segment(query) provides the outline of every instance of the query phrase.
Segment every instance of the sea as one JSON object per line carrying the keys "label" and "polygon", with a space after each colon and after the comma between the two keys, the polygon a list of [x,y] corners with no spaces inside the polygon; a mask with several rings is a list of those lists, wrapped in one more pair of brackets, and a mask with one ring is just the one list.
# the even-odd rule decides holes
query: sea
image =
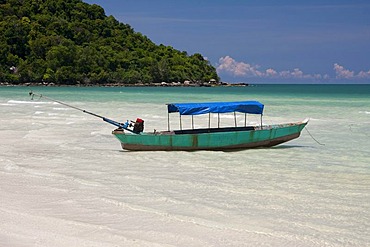
{"label": "sea", "polygon": [[[370,85],[278,85],[258,84],[245,87],[7,87],[0,87],[0,246],[8,247],[45,246],[93,247],[142,246],[268,246],[275,247],[370,246]],[[167,114],[166,104],[186,102],[243,101],[258,100],[265,105],[263,124],[275,124],[301,121],[309,117],[309,122],[299,138],[275,147],[230,152],[214,151],[176,152],[136,152],[122,150],[119,142],[111,133],[115,127],[94,116],[84,113],[83,110],[121,122],[143,118],[146,131],[163,130],[179,128],[179,117],[175,114]],[[208,116],[182,117],[182,128],[208,127]],[[221,125],[234,125],[234,116],[226,114],[220,118]],[[261,124],[259,116],[247,115],[247,123],[253,125]],[[244,125],[244,115],[237,115],[237,125]],[[217,116],[211,115],[211,126],[217,126]],[[44,96],[29,97],[29,90]],[[65,103],[65,105],[47,100],[45,96]]]}

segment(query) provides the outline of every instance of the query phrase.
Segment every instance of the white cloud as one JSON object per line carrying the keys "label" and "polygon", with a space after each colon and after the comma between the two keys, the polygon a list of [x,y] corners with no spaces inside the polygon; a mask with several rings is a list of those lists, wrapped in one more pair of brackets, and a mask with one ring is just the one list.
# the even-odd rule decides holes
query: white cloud
{"label": "white cloud", "polygon": [[226,56],[219,59],[219,64],[217,67],[217,72],[222,73],[222,72],[226,73],[235,77],[241,77],[252,78],[250,77],[259,78],[284,79],[310,79],[317,80],[324,79],[324,76],[317,74],[313,75],[309,74],[304,74],[299,68],[295,68],[292,72],[288,70],[279,72],[271,68],[264,70],[260,69],[260,65],[252,65],[248,63],[240,62],[234,60],[231,56]]}
{"label": "white cloud", "polygon": [[231,74],[235,76],[250,77],[260,77],[262,72],[258,71],[258,66],[254,66],[247,63],[242,62],[238,62],[229,56],[225,56],[227,57],[221,57],[219,60],[220,64],[217,68],[217,71],[224,71]]}
{"label": "white cloud", "polygon": [[336,78],[339,79],[353,79],[354,77],[354,71],[351,71],[346,69],[342,66],[336,63],[334,65],[334,70],[336,74]]}
{"label": "white cloud", "polygon": [[266,70],[266,76],[268,77],[272,77],[273,78],[278,76],[278,72],[271,68],[270,68]]}
{"label": "white cloud", "polygon": [[336,78],[339,79],[370,79],[370,70],[366,72],[365,71],[361,71],[357,74],[356,75],[354,71],[351,71],[336,63],[334,65],[334,70],[336,74]]}
{"label": "white cloud", "polygon": [[370,77],[370,70],[366,72],[362,71],[359,72],[358,77],[364,79],[369,79]]}
{"label": "white cloud", "polygon": [[239,62],[229,56],[219,58],[219,64],[217,67],[217,73],[225,73],[235,77],[246,78],[278,79],[288,79],[305,80],[318,81],[339,80],[370,79],[370,71],[361,71],[357,74],[353,71],[347,69],[340,65],[336,63],[334,64],[335,78],[331,78],[328,74],[305,74],[301,69],[297,68],[293,69],[292,71],[288,70],[278,71],[272,68],[269,68],[265,70],[261,69],[261,66],[257,65],[252,65],[248,63],[244,62]]}

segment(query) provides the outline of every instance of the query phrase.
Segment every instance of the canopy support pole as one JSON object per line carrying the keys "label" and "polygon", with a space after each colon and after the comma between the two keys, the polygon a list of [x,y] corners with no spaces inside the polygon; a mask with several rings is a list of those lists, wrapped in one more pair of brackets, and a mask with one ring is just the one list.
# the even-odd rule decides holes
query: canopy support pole
{"label": "canopy support pole", "polygon": [[218,112],[218,128],[220,128],[220,114]]}
{"label": "canopy support pole", "polygon": [[245,126],[244,127],[248,126],[246,125],[247,121],[247,114],[245,112],[245,116],[244,121],[245,119],[244,124]]}
{"label": "canopy support pole", "polygon": [[261,130],[263,127],[263,114],[261,114]]}
{"label": "canopy support pole", "polygon": [[170,131],[170,114],[168,112],[168,131]]}
{"label": "canopy support pole", "polygon": [[182,122],[181,113],[180,116],[180,130],[182,130]]}
{"label": "canopy support pole", "polygon": [[234,119],[235,129],[237,126],[236,113],[234,110]]}
{"label": "canopy support pole", "polygon": [[209,113],[209,117],[208,128],[210,128],[211,122],[211,113]]}
{"label": "canopy support pole", "polygon": [[194,119],[192,114],[192,129],[194,129]]}

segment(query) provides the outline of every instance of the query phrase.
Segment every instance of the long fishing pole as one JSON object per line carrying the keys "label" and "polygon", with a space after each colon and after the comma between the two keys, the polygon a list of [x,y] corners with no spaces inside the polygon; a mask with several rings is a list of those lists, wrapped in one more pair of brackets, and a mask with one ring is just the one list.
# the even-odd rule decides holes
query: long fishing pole
{"label": "long fishing pole", "polygon": [[34,96],[38,96],[40,98],[44,98],[50,101],[55,102],[60,104],[80,111],[102,119],[104,121],[111,124],[124,129],[133,133],[137,134],[132,130],[128,128],[129,124],[128,120],[125,124],[124,122],[124,124],[99,115],[80,108],[68,104],[51,98],[43,95],[41,94],[34,93],[33,91],[30,91],[29,94],[30,95],[32,100],[33,100]]}

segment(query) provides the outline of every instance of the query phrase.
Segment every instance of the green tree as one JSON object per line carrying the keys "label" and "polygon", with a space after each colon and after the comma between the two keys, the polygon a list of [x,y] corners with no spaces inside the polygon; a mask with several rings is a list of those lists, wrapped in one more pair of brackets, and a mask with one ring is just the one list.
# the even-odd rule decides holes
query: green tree
{"label": "green tree", "polygon": [[156,45],[146,36],[135,31],[130,25],[118,22],[113,16],[106,16],[104,9],[95,4],[90,5],[79,0],[0,0],[0,80],[16,83],[30,81],[42,81],[53,82],[61,84],[94,83],[104,84],[114,82],[132,83],[141,82],[182,81],[186,79],[191,79],[195,81],[205,81],[211,78],[218,79],[215,68],[199,54],[189,55],[184,51],[179,51],[170,46]]}

